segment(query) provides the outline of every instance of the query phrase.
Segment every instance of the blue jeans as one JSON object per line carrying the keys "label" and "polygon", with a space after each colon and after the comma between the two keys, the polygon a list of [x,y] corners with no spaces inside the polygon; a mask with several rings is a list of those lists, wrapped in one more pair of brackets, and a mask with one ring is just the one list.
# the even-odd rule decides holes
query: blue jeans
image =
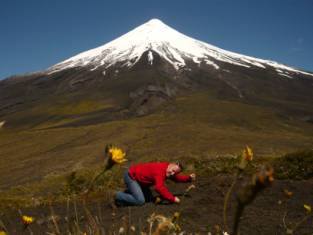
{"label": "blue jeans", "polygon": [[116,197],[116,202],[121,205],[124,206],[137,206],[142,205],[146,202],[151,200],[152,199],[152,195],[150,189],[146,187],[142,188],[138,182],[132,179],[129,175],[127,170],[124,174],[124,181],[126,185],[127,189],[123,192],[117,192]]}

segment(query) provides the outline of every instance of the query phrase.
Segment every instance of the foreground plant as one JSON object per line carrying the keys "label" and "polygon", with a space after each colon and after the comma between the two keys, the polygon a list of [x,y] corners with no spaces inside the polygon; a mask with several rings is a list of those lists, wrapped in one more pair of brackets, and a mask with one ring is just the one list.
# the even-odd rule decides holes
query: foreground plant
{"label": "foreground plant", "polygon": [[108,153],[109,155],[108,162],[106,168],[109,169],[113,167],[113,165],[117,164],[121,164],[127,161],[126,157],[125,159],[126,154],[122,149],[112,146],[108,146],[105,151],[107,155]]}
{"label": "foreground plant", "polygon": [[227,210],[229,202],[230,197],[234,187],[237,182],[239,178],[242,174],[243,172],[253,159],[253,150],[248,146],[246,146],[241,155],[238,157],[239,161],[237,166],[237,170],[234,176],[234,179],[230,187],[225,196],[224,203],[223,213],[224,227],[226,231],[229,231],[227,220]]}
{"label": "foreground plant", "polygon": [[4,224],[0,218],[0,235],[6,235],[7,234],[7,230]]}
{"label": "foreground plant", "polygon": [[306,212],[307,213],[311,213],[312,211],[312,209],[310,205],[304,204],[303,206]]}
{"label": "foreground plant", "polygon": [[240,158],[240,162],[238,166],[238,167],[240,170],[244,170],[251,161],[252,163],[253,157],[253,150],[248,146],[246,146],[244,150],[243,150]]}
{"label": "foreground plant", "polygon": [[172,218],[169,218],[165,216],[158,214],[153,213],[148,219],[149,227],[149,235],[161,235],[174,234],[181,231],[181,229],[177,222],[180,216],[180,214],[176,212]]}
{"label": "foreground plant", "polygon": [[[232,235],[237,235],[239,227],[241,217],[243,213],[246,206],[250,204],[261,191],[272,183],[274,179],[273,174],[274,172],[272,167],[262,166],[260,170],[252,176],[251,180],[245,185],[237,191],[236,200],[237,204],[233,227],[232,231]],[[224,225],[225,232],[228,233],[230,230],[228,226],[227,219],[227,211],[230,197],[233,191],[233,189],[237,182],[239,178],[241,178],[244,172],[247,168],[252,162],[254,154],[252,148],[246,146],[242,153],[239,157],[238,165],[237,166],[237,170],[234,176],[234,179],[228,191],[225,196],[223,213]]]}
{"label": "foreground plant", "polygon": [[114,165],[118,165],[122,164],[128,160],[124,157],[126,157],[126,153],[121,149],[115,146],[111,145],[107,145],[105,148],[105,150],[104,154],[106,162],[104,167],[102,171],[97,175],[93,178],[89,184],[88,189],[83,193],[88,194],[91,189],[94,185],[95,182],[107,171],[111,169]]}
{"label": "foreground plant", "polygon": [[246,185],[239,190],[236,196],[237,204],[236,212],[235,214],[235,218],[232,235],[237,235],[242,215],[246,206],[253,202],[253,201],[259,193],[267,187],[271,185],[274,180],[274,175],[273,177],[274,172],[273,168],[268,166],[262,166],[260,170],[255,174],[252,176],[252,180]]}
{"label": "foreground plant", "polygon": [[283,225],[287,235],[293,235],[298,228],[305,222],[309,219],[313,217],[312,208],[312,206],[308,204],[303,204],[303,208],[305,213],[305,216],[300,220],[296,223],[291,223],[287,225],[286,220],[287,215],[288,211],[287,209],[289,200],[292,198],[293,194],[293,193],[286,189],[284,191],[285,198],[286,196],[285,207],[285,212],[283,218]]}
{"label": "foreground plant", "polygon": [[23,230],[24,230],[28,229],[30,234],[34,234],[33,233],[29,226],[34,223],[35,219],[35,218],[30,216],[24,215],[23,214],[21,218],[23,225]]}
{"label": "foreground plant", "polygon": [[34,222],[34,218],[30,216],[23,215],[22,217],[22,221],[25,226],[28,226]]}

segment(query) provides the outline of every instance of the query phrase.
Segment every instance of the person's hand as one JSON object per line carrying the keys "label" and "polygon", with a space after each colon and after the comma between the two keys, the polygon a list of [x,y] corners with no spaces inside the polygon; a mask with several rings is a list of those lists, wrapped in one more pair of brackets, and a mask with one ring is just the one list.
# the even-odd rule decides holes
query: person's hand
{"label": "person's hand", "polygon": [[180,199],[177,197],[175,197],[174,201],[175,199],[175,203],[178,203],[176,204],[180,203]]}
{"label": "person's hand", "polygon": [[195,181],[196,177],[196,175],[197,174],[194,173],[190,174],[191,180],[194,181]]}

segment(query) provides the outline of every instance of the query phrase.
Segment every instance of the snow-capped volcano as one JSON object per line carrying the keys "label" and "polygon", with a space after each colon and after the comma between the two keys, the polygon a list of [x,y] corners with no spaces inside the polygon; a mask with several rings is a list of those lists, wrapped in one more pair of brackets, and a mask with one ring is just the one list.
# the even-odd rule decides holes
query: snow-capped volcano
{"label": "snow-capped volcano", "polygon": [[312,76],[312,74],[272,61],[255,58],[227,51],[198,40],[194,39],[183,34],[168,26],[158,19],[153,19],[116,39],[104,45],[79,54],[55,65],[48,69],[48,73],[54,73],[66,69],[78,67],[88,67],[92,71],[100,68],[104,72],[112,66],[118,63],[123,67],[132,67],[138,62],[143,54],[147,51],[147,62],[152,66],[154,62],[154,58],[153,54],[156,53],[163,59],[169,63],[177,70],[185,68],[188,62],[192,62],[201,65],[209,66],[216,70],[220,69],[220,63],[227,63],[238,66],[242,66],[247,68],[254,67],[265,69],[268,67],[276,70],[279,75],[292,78],[293,74],[298,73]]}
{"label": "snow-capped volcano", "polygon": [[[44,71],[12,77],[0,81],[0,117],[5,117],[6,126],[33,125],[33,120],[39,123],[53,120],[57,122],[64,119],[78,118],[68,125],[73,127],[123,119],[131,117],[146,115],[156,112],[167,110],[174,113],[182,110],[199,102],[199,106],[208,107],[207,101],[214,102],[212,114],[225,112],[224,108],[219,108],[219,102],[227,103],[234,102],[235,107],[241,107],[240,112],[235,115],[240,117],[236,122],[241,123],[245,118],[245,112],[250,113],[254,106],[266,113],[273,109],[275,116],[297,118],[311,123],[313,119],[313,74],[272,61],[259,59],[227,51],[187,36],[166,25],[159,20],[153,19],[122,36],[102,46],[79,54],[55,65]],[[48,110],[61,110],[68,109],[58,105],[66,107],[73,107],[74,112],[67,115],[61,113],[52,113]],[[36,115],[32,110],[44,110]],[[185,97],[191,97],[189,101],[184,104]],[[82,110],[81,115],[76,115],[76,110]],[[209,118],[203,119],[204,123],[211,122]],[[230,115],[226,120],[236,120]],[[237,106],[241,101],[245,106]],[[42,108],[51,106],[56,108]],[[199,116],[202,121],[202,112]]]}

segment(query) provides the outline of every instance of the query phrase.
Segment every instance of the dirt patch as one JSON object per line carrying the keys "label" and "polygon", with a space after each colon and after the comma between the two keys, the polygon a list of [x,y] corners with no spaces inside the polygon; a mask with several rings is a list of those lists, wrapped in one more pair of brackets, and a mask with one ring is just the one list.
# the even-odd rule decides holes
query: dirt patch
{"label": "dirt patch", "polygon": [[[105,194],[99,196],[97,199],[89,200],[86,206],[103,230],[107,232],[117,232],[121,226],[128,227],[132,224],[137,230],[143,230],[147,231],[148,227],[147,220],[152,213],[162,214],[171,218],[176,211],[182,212],[179,223],[183,231],[202,234],[206,234],[209,232],[215,233],[217,226],[223,228],[223,201],[232,179],[230,175],[219,175],[212,177],[200,177],[195,184],[196,188],[191,191],[187,196],[182,198],[182,203],[179,205],[157,205],[148,203],[141,207],[131,207],[117,208],[114,214]],[[283,218],[286,212],[285,222],[288,226],[301,220],[305,215],[303,204],[313,204],[313,179],[299,181],[281,180],[274,181],[273,185],[261,192],[252,204],[246,208],[242,218],[240,229],[241,234],[265,234],[269,235],[273,234],[286,234],[283,224]],[[77,210],[77,214],[75,213],[74,200],[67,204],[53,204],[52,207],[56,216],[59,228],[63,234],[68,234],[69,224],[77,219],[78,219],[81,231],[86,231],[87,218],[86,213],[81,201],[76,202]],[[54,227],[51,218],[51,208],[48,206],[40,206],[32,208],[26,208],[22,209],[22,213],[34,216],[37,220],[35,224],[31,225],[34,234],[45,234],[49,231],[52,232]],[[19,215],[17,211],[9,211],[2,214],[1,218],[6,225],[11,234],[23,234],[21,231],[22,226],[15,226],[22,223],[19,220]],[[295,234],[310,234],[312,231],[312,216],[308,221],[304,222],[299,228]],[[181,195],[189,184],[178,184],[170,183],[169,188],[174,194]],[[228,216],[229,226],[231,227],[235,210],[235,197],[233,197],[228,212]],[[293,192],[293,196],[288,202],[287,211],[284,201],[284,190],[287,189]]]}

